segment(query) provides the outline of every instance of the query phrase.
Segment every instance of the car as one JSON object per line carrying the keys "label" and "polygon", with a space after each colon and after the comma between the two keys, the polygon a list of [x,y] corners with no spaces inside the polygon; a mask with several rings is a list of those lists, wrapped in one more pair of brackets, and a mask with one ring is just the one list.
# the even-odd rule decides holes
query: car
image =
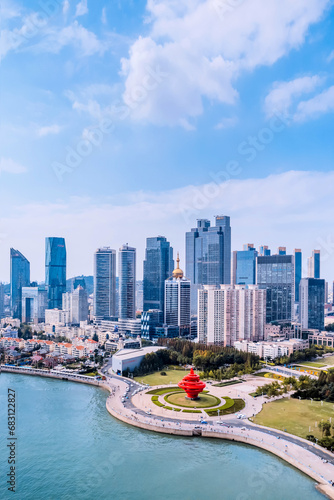
{"label": "car", "polygon": [[277,439],[280,439],[280,436],[277,436]]}
{"label": "car", "polygon": [[207,421],[202,420],[201,423],[202,424],[207,424]]}
{"label": "car", "polygon": [[243,431],[247,429],[244,427],[241,428],[242,432]]}

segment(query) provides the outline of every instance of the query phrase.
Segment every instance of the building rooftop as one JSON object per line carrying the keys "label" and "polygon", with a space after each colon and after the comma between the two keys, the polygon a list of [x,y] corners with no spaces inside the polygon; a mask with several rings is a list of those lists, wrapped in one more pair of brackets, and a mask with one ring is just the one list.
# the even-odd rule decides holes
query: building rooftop
{"label": "building rooftop", "polygon": [[144,356],[149,353],[155,352],[162,349],[165,349],[165,347],[157,346],[149,346],[151,347],[146,347],[139,349],[122,349],[113,355],[113,357],[116,357],[124,359],[130,359],[134,357],[143,356]]}

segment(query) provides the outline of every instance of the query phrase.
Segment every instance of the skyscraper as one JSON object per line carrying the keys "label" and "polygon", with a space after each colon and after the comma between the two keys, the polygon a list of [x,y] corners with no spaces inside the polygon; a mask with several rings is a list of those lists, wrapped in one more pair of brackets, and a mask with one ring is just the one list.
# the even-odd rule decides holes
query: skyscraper
{"label": "skyscraper", "polygon": [[268,246],[263,245],[259,247],[259,251],[258,252],[259,256],[269,256],[271,255],[271,251],[268,247]]}
{"label": "skyscraper", "polygon": [[110,318],[116,316],[116,251],[107,247],[97,249],[94,255],[94,316],[98,318]]}
{"label": "skyscraper", "polygon": [[3,283],[0,282],[0,319],[4,317],[4,287]]}
{"label": "skyscraper", "polygon": [[215,285],[226,284],[230,284],[231,280],[231,236],[230,217],[226,216],[215,216],[215,226],[211,227],[208,219],[199,219],[197,222],[197,227],[186,233],[186,275],[192,284],[210,284]]}
{"label": "skyscraper", "polygon": [[303,329],[313,329],[324,330],[324,315],[325,293],[325,279],[305,278],[300,281],[300,321]]}
{"label": "skyscraper", "polygon": [[11,306],[11,311],[13,318],[17,318],[22,320],[22,287],[28,287],[30,284],[30,264],[28,260],[17,250],[10,248],[10,284]]}
{"label": "skyscraper", "polygon": [[312,256],[308,258],[308,277],[311,278],[320,279],[320,250],[313,250],[312,252]]}
{"label": "skyscraper", "polygon": [[165,280],[171,276],[174,268],[173,254],[173,250],[166,238],[162,236],[147,238],[146,243],[146,254],[143,267],[143,311],[147,311],[151,309],[157,309],[163,312],[164,310],[164,286]]}
{"label": "skyscraper", "polygon": [[172,276],[165,281],[165,298],[164,323],[168,326],[174,326],[179,328],[179,337],[190,335],[191,331],[190,291],[191,282],[183,276],[183,272],[179,267],[180,260],[178,255],[177,260],[177,268],[173,271]]}
{"label": "skyscraper", "polygon": [[45,286],[42,285],[40,286],[22,287],[22,322],[27,323],[33,322],[34,323],[41,323],[45,321],[45,311],[47,307],[47,292]]}
{"label": "skyscraper", "polygon": [[302,278],[302,252],[299,248],[294,250],[295,271],[295,302],[299,304],[299,289],[300,281]]}
{"label": "skyscraper", "polygon": [[260,289],[266,289],[266,323],[284,320],[291,321],[294,317],[295,274],[294,265],[294,257],[291,255],[274,255],[263,257],[257,257],[257,283]]}
{"label": "skyscraper", "polygon": [[62,305],[62,294],[66,292],[66,252],[65,239],[56,237],[47,237],[45,241],[45,283],[48,294],[48,309],[54,309],[56,308],[61,309]]}
{"label": "skyscraper", "polygon": [[71,323],[74,325],[79,325],[81,321],[87,321],[88,317],[88,303],[87,292],[83,287],[79,285],[71,294]]}
{"label": "skyscraper", "polygon": [[119,249],[119,319],[135,319],[136,315],[136,303],[135,299],[136,293],[136,249],[131,247],[126,244]]}
{"label": "skyscraper", "polygon": [[232,283],[238,285],[251,285],[256,283],[256,262],[257,252],[252,244],[248,244],[243,247],[243,251],[233,251],[233,262]]}

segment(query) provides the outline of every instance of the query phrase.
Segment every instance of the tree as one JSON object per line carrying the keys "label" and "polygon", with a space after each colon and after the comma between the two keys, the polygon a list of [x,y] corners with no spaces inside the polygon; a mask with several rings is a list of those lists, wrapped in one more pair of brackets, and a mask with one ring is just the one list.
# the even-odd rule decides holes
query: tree
{"label": "tree", "polygon": [[96,341],[97,343],[99,341],[97,333],[95,332],[92,338],[92,340]]}

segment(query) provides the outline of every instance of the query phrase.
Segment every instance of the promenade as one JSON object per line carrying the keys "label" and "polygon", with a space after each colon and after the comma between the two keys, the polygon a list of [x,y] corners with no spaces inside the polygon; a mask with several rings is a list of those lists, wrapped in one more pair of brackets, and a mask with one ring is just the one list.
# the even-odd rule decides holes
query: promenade
{"label": "promenade", "polygon": [[[284,432],[256,425],[247,419],[238,420],[234,414],[221,417],[211,417],[198,414],[184,414],[161,408],[152,404],[150,395],[146,394],[148,388],[133,381],[110,374],[107,377],[107,384],[110,389],[110,394],[106,402],[106,406],[111,415],[128,424],[144,429],[173,435],[196,436],[225,439],[252,445],[265,450],[276,455],[312,478],[318,483],[317,488],[325,495],[334,500],[334,487],[332,483],[334,479],[334,455],[323,448],[306,440]],[[264,403],[261,397],[256,400],[246,393],[249,389],[249,385],[258,381],[250,379],[240,386],[214,387],[208,387],[211,394],[224,398],[224,395],[234,398],[240,397],[245,400],[246,405],[242,412],[246,417],[252,416],[260,411]],[[129,398],[121,402],[127,388],[129,388]],[[204,417],[207,424],[200,423]]]}

